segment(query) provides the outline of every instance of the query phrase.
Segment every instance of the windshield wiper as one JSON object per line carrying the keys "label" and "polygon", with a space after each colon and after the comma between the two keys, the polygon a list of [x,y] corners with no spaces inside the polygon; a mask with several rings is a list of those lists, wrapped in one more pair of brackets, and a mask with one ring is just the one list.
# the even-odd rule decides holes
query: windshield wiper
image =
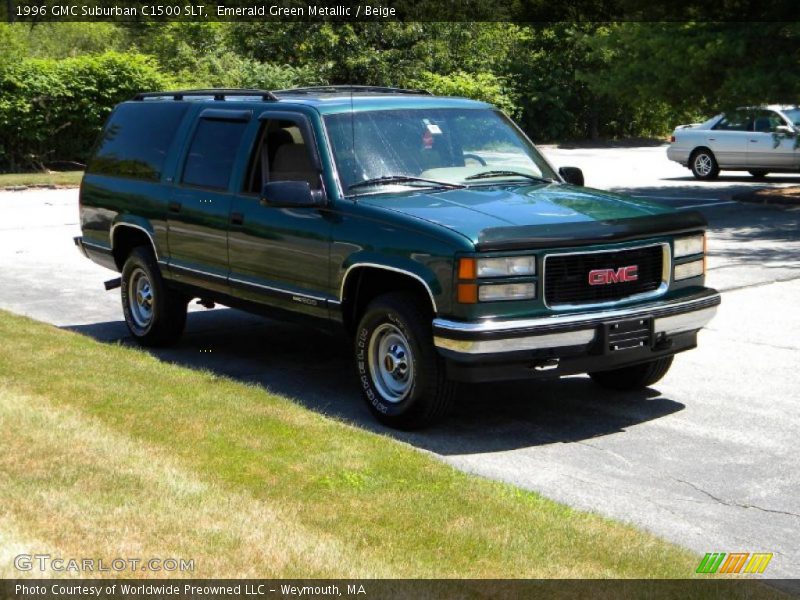
{"label": "windshield wiper", "polygon": [[550,183],[554,183],[553,179],[532,175],[527,173],[510,170],[489,170],[466,177],[465,180],[476,180],[507,176],[506,177],[512,176],[525,178],[530,180]]}
{"label": "windshield wiper", "polygon": [[377,185],[387,185],[397,183],[421,183],[447,189],[460,189],[466,187],[459,184],[404,175],[392,175],[373,178],[358,182],[349,186],[348,191],[359,188]]}

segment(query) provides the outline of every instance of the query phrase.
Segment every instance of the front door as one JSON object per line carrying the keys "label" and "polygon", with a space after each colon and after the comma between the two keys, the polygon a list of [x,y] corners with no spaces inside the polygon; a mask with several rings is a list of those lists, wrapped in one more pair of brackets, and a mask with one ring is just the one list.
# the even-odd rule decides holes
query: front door
{"label": "front door", "polygon": [[323,190],[319,154],[310,122],[302,113],[275,112],[264,114],[252,145],[249,167],[239,191],[232,200],[228,242],[230,265],[230,281],[232,293],[240,298],[327,318],[328,301],[337,299],[330,293],[329,262],[331,235],[331,211],[317,207],[279,208],[263,204],[260,200],[263,184],[272,181],[307,181],[313,190]]}
{"label": "front door", "polygon": [[170,255],[169,269],[177,281],[228,293],[228,257],[227,236],[232,197],[230,190],[231,175],[250,116],[249,111],[217,109],[206,109],[201,114],[181,164],[178,181],[168,208],[168,244]]}
{"label": "front door", "polygon": [[796,168],[797,163],[796,136],[776,132],[777,126],[788,125],[778,113],[768,110],[759,110],[754,112],[748,147],[748,167],[755,167],[767,169],[778,169],[782,170]]}

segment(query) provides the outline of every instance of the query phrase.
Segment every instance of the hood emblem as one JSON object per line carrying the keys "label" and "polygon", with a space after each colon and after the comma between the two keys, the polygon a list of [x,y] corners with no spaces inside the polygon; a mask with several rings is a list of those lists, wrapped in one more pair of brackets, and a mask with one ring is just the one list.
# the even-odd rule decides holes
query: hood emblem
{"label": "hood emblem", "polygon": [[638,280],[638,265],[631,265],[613,269],[596,269],[589,272],[588,277],[588,282],[590,286],[606,285],[626,282],[630,282]]}

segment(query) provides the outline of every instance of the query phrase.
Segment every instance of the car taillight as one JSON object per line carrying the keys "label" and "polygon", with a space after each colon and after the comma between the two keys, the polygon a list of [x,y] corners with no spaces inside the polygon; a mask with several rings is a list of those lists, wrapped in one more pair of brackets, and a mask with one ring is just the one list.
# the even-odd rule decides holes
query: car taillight
{"label": "car taillight", "polygon": [[673,135],[671,136],[670,137],[670,143],[674,143],[676,140],[675,136]]}

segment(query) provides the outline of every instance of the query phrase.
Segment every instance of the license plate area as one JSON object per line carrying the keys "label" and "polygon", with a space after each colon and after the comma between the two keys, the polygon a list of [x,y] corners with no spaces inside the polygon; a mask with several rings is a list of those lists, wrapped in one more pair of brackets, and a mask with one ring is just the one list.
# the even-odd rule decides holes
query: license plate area
{"label": "license plate area", "polygon": [[608,353],[653,346],[653,317],[641,317],[605,323],[603,328],[604,351]]}

